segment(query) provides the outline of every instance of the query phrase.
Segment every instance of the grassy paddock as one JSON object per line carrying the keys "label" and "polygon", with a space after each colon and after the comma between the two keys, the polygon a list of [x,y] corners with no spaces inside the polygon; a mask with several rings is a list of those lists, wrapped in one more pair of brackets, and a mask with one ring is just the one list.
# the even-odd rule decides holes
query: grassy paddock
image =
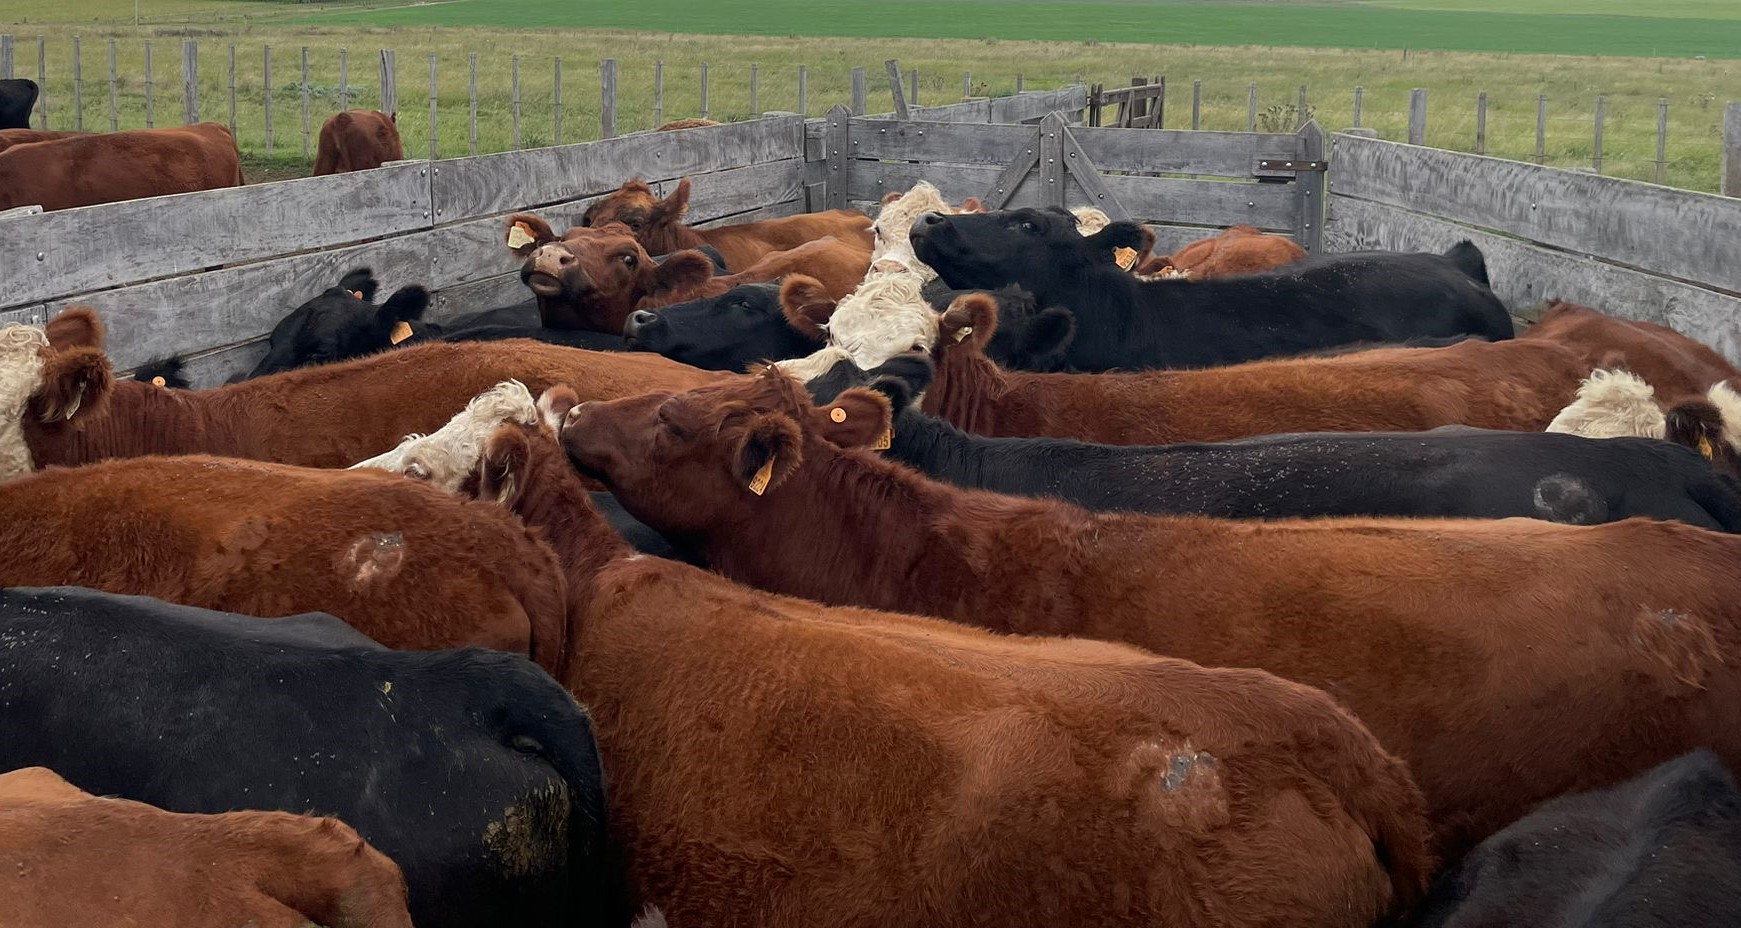
{"label": "grassy paddock", "polygon": [[[0,25],[15,36],[17,73],[37,75],[36,35],[46,36],[49,119],[54,128],[74,127],[72,36],[82,37],[84,128],[105,129],[110,125],[106,41],[116,38],[118,123],[123,129],[145,126],[144,41],[154,43],[153,123],[166,126],[182,120],[181,41],[191,37],[200,44],[200,116],[221,121],[228,119],[227,46],[237,46],[237,119],[242,148],[276,178],[303,166],[300,47],[310,48],[309,132],[339,106],[339,49],[348,48],[351,105],[377,106],[377,49],[396,50],[399,122],[412,158],[429,153],[428,54],[438,55],[439,154],[452,157],[470,152],[467,53],[478,53],[478,150],[495,151],[512,147],[511,59],[521,57],[521,145],[530,147],[555,142],[553,57],[563,58],[563,142],[591,139],[599,132],[598,61],[609,56],[619,60],[618,131],[651,128],[653,61],[665,62],[665,119],[699,115],[699,65],[710,63],[710,116],[730,120],[750,115],[749,67],[758,64],[760,110],[796,109],[797,66],[809,66],[808,110],[813,116],[850,97],[850,69],[867,68],[873,111],[890,108],[881,62],[891,56],[921,71],[920,103],[957,101],[968,70],[975,95],[1009,94],[1020,71],[1032,89],[1079,79],[1120,85],[1137,72],[1169,76],[1168,127],[1189,126],[1191,81],[1203,81],[1203,129],[1245,129],[1248,82],[1257,82],[1263,127],[1291,130],[1297,87],[1306,83],[1311,113],[1332,131],[1352,124],[1353,87],[1365,87],[1362,123],[1393,139],[1405,137],[1410,88],[1430,90],[1429,145],[1472,151],[1477,92],[1488,91],[1488,153],[1527,160],[1534,157],[1536,94],[1549,94],[1546,162],[1563,166],[1590,166],[1596,96],[1607,95],[1603,173],[1652,180],[1658,97],[1670,102],[1666,183],[1709,191],[1717,184],[1723,102],[1741,95],[1741,61],[1575,57],[1481,53],[960,40],[753,37],[484,28],[284,24],[285,10],[309,18],[310,6],[245,1],[173,0],[184,25]],[[265,150],[262,45],[274,47],[272,102],[276,145]],[[1660,14],[1692,16],[1710,9],[1702,0],[1668,0]],[[1431,0],[1483,19],[1493,0]],[[117,15],[128,4],[93,0],[80,13]],[[526,8],[502,5],[500,19]],[[1611,0],[1552,0],[1597,5]],[[1404,6],[1423,0],[1376,0]]]}

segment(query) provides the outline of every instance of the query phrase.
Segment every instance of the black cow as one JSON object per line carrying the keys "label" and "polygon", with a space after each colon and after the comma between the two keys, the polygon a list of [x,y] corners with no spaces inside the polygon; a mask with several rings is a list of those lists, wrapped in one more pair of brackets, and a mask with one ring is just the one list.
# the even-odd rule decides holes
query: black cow
{"label": "black cow", "polygon": [[1480,928],[1527,925],[1541,928],[1730,928],[1741,918],[1741,797],[1733,778],[1712,753],[1701,751],[1667,762],[1613,789],[1555,799],[1483,842],[1440,879],[1425,902],[1420,928]]}
{"label": "black cow", "polygon": [[1310,433],[1269,436],[1233,442],[1152,446],[1109,446],[1052,438],[991,438],[969,434],[914,408],[912,398],[930,382],[930,361],[919,355],[903,355],[867,373],[845,360],[807,386],[821,403],[848,387],[867,384],[887,394],[896,412],[889,456],[950,484],[1016,495],[1055,497],[1090,509],[1237,518],[1334,516],[1527,517],[1572,524],[1595,524],[1637,516],[1677,520],[1710,529],[1741,533],[1741,481],[1716,473],[1698,453],[1664,441],[1639,438],[1589,439],[1565,434],[1495,431],[1453,426],[1417,433]]}
{"label": "black cow", "polygon": [[697,566],[705,566],[699,553],[678,547],[663,535],[630,515],[613,494],[607,491],[594,491],[590,495],[594,507],[629,544],[641,553],[672,560],[681,561]]}
{"label": "black cow", "polygon": [[345,275],[338,284],[296,308],[275,326],[269,337],[268,353],[250,372],[232,380],[244,380],[316,364],[332,363],[371,354],[404,340],[411,334],[411,325],[420,320],[429,302],[429,292],[421,286],[407,286],[397,291],[380,307],[372,302],[379,286],[369,268],[359,268]]}
{"label": "black cow", "polygon": [[264,620],[75,588],[0,591],[0,770],[45,765],[89,793],[120,796],[178,812],[214,813],[243,808],[337,815],[401,867],[407,880],[411,915],[418,926],[623,924],[620,875],[607,842],[605,796],[600,759],[586,714],[556,682],[525,658],[483,649],[400,653],[380,647],[331,616],[320,614]]}
{"label": "black cow", "polygon": [[30,127],[30,115],[39,94],[39,87],[34,81],[27,79],[0,79],[0,130]]}
{"label": "black cow", "polygon": [[1067,308],[1075,315],[1076,333],[1067,350],[1069,367],[1079,371],[1216,366],[1287,355],[1353,342],[1399,342],[1413,338],[1471,335],[1500,340],[1514,335],[1508,311],[1488,288],[1484,258],[1471,243],[1461,242],[1445,254],[1366,252],[1316,257],[1263,274],[1202,281],[1143,281],[1118,268],[1110,258],[1114,248],[1141,246],[1140,226],[1120,221],[1089,237],[1078,234],[1074,217],[1062,209],[1019,209],[991,213],[920,216],[911,230],[916,254],[955,289],[992,289],[1015,283],[1033,294],[1038,306]]}

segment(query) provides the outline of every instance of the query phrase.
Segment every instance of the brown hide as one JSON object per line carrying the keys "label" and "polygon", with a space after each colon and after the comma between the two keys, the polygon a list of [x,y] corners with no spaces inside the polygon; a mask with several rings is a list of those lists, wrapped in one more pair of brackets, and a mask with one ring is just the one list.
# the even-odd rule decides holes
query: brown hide
{"label": "brown hide", "polygon": [[[434,432],[478,394],[507,379],[518,379],[535,392],[565,382],[587,399],[615,398],[657,389],[686,389],[738,375],[701,371],[650,353],[594,352],[525,340],[494,342],[427,343],[343,363],[300,369],[204,391],[168,390],[135,381],[115,381],[112,390],[86,389],[77,420],[44,422],[39,415],[24,416],[25,437],[35,466],[76,465],[109,458],[157,454],[211,454],[317,467],[344,467],[394,448],[406,434]],[[91,352],[92,348],[66,346],[55,357]],[[92,410],[107,401],[107,412]]]}
{"label": "brown hide", "polygon": [[241,811],[209,815],[171,813],[139,802],[90,796],[44,767],[32,767],[0,775],[0,864],[8,878],[0,882],[0,911],[8,928],[57,928],[106,925],[173,926],[177,928],[290,928],[317,922],[333,928],[411,928],[400,869],[339,820],[275,812]]}
{"label": "brown hide", "polygon": [[380,111],[359,109],[341,112],[329,118],[321,127],[313,172],[315,176],[371,169],[390,161],[404,160],[403,146],[394,116]]}
{"label": "brown hide", "polygon": [[816,604],[752,591],[697,568],[632,554],[599,517],[548,433],[508,425],[492,439],[478,494],[496,500],[505,477],[510,504],[550,540],[567,567],[579,617],[567,685],[588,708],[610,776],[613,834],[623,843],[637,903],[661,907],[673,925],[803,926],[984,925],[1017,928],[1081,925],[1362,926],[1411,906],[1432,868],[1418,794],[1401,766],[1324,694],[1249,670],[1211,670],[1102,642],[1004,638],[945,622]]}
{"label": "brown hide", "polygon": [[660,201],[645,182],[634,178],[615,192],[588,207],[582,223],[590,227],[618,221],[629,227],[649,253],[664,254],[705,244],[717,248],[732,272],[744,270],[772,252],[788,250],[829,235],[869,251],[873,248],[870,218],[857,210],[834,210],[711,228],[695,228],[682,223],[691,191],[690,181],[684,178],[670,197]]}
{"label": "brown hide", "polygon": [[1226,440],[1275,433],[1310,431],[1414,431],[1452,424],[1511,430],[1541,431],[1570,400],[1589,368],[1567,350],[1545,341],[1466,342],[1438,349],[1389,348],[1325,357],[1261,361],[1220,368],[1089,374],[1040,374],[1003,370],[983,354],[996,324],[996,306],[986,297],[959,298],[944,316],[934,352],[937,374],[924,395],[923,409],[969,431],[990,436],[1049,436],[1125,445]]}
{"label": "brown hide", "polygon": [[675,131],[687,129],[711,127],[721,125],[719,122],[711,119],[691,117],[670,121],[658,127],[656,131]]}
{"label": "brown hide", "polygon": [[16,145],[89,135],[91,133],[64,131],[49,131],[24,128],[0,130],[0,153]]}
{"label": "brown hide", "polygon": [[1153,275],[1169,269],[1187,273],[1191,279],[1198,280],[1255,273],[1283,266],[1306,257],[1306,251],[1291,240],[1281,236],[1264,234],[1253,226],[1236,225],[1215,236],[1193,242],[1171,255],[1154,256],[1138,265],[1138,274]]}
{"label": "brown hide", "polygon": [[13,146],[0,153],[0,210],[34,204],[53,210],[210,189],[240,186],[243,182],[236,142],[226,126],[215,123],[200,123],[192,126],[92,134]]}
{"label": "brown hide", "polygon": [[527,537],[516,521],[487,506],[462,502],[412,480],[376,471],[324,470],[200,456],[135,458],[74,468],[53,468],[0,485],[0,586],[79,586],[266,618],[327,611],[389,648],[438,649],[474,645],[527,654],[553,673],[560,672],[566,631],[566,594],[546,548]]}
{"label": "brown hide", "polygon": [[1550,341],[1574,351],[1589,367],[1625,367],[1653,387],[1658,400],[1668,404],[1689,398],[1703,398],[1709,386],[1741,373],[1716,351],[1663,325],[1613,318],[1591,308],[1555,300],[1535,324],[1518,335],[1520,339]]}
{"label": "brown hide", "polygon": [[[1520,519],[1494,521],[1330,519],[1263,522],[1092,513],[1055,501],[1006,497],[942,485],[862,449],[843,450],[823,434],[865,445],[886,426],[888,405],[877,393],[849,390],[825,411],[812,409],[801,385],[774,373],[671,398],[659,395],[583,405],[571,415],[562,439],[578,466],[600,474],[632,514],[657,529],[676,527],[727,577],[779,593],[831,603],[934,615],[1003,632],[1077,636],[1129,643],[1206,666],[1255,667],[1324,690],[1348,707],[1410,768],[1426,796],[1442,849],[1451,859],[1549,797],[1612,785],[1696,747],[1709,746],[1733,766],[1741,759],[1741,574],[1741,537],[1643,519],[1581,528]],[[745,488],[745,471],[775,459],[764,496]]]}

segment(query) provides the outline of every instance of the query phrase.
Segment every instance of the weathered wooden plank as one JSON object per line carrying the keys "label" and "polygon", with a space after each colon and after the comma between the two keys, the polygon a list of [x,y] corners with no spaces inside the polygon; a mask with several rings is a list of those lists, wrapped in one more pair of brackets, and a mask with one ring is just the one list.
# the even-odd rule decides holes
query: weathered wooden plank
{"label": "weathered wooden plank", "polygon": [[933,161],[957,163],[977,163],[1006,164],[1034,142],[1034,129],[1017,125],[981,125],[938,122],[922,122],[859,118],[853,120],[850,132],[852,157],[860,159]]}
{"label": "weathered wooden plank", "polygon": [[0,311],[0,327],[17,324],[28,325],[43,325],[48,317],[45,307],[41,304],[37,304]]}
{"label": "weathered wooden plank", "polygon": [[1735,261],[1733,243],[1741,239],[1741,203],[1728,198],[1504,160],[1337,135],[1332,160],[1331,184],[1335,193],[1418,210],[1568,250],[1731,291],[1741,291],[1741,262]]}
{"label": "weathered wooden plank", "polygon": [[[1328,189],[1326,172],[1304,172],[1296,175],[1293,184],[1297,222],[1294,237],[1307,252],[1315,254],[1322,250],[1322,228]],[[1315,120],[1309,120],[1296,133],[1295,159],[1303,161],[1318,161],[1324,158],[1327,135]]]}
{"label": "weathered wooden plank", "polygon": [[[203,389],[224,385],[232,376],[245,374],[253,369],[265,355],[269,347],[265,336],[233,345],[201,352],[182,358],[183,366],[182,373],[192,388]],[[123,373],[132,374],[132,369],[122,369]]]}
{"label": "weathered wooden plank", "polygon": [[935,107],[910,107],[912,118],[922,121],[985,124],[991,122],[991,108],[989,100],[977,100]]}
{"label": "weathered wooden plank", "polygon": [[406,284],[424,282],[429,276],[431,237],[424,234],[389,238],[357,246],[300,255],[49,301],[46,308],[51,315],[72,304],[97,308],[108,329],[107,351],[118,368],[129,369],[153,361],[226,347],[267,334],[282,317],[304,301],[336,283],[347,271],[364,266],[372,268],[387,294]]}
{"label": "weathered wooden plank", "polygon": [[489,276],[443,289],[437,292],[426,317],[435,322],[445,322],[463,315],[520,305],[532,300],[533,296],[521,282],[516,268],[513,272]]}
{"label": "weathered wooden plank", "polygon": [[[997,165],[858,161],[854,163],[848,182],[846,200],[878,204],[887,192],[905,192],[921,179],[935,184],[946,201],[958,202],[970,196],[983,197],[997,186],[1002,172]],[[1043,199],[1033,177],[1013,192],[1012,200],[1002,205],[1009,207],[1041,204]]]}
{"label": "weathered wooden plank", "polygon": [[844,206],[852,173],[849,169],[851,117],[846,107],[838,104],[831,108],[825,120],[826,126],[822,142],[822,152],[826,165],[826,203],[831,209]]}
{"label": "weathered wooden plank", "polygon": [[1060,206],[1064,204],[1067,196],[1064,169],[1063,135],[1065,131],[1061,120],[1054,113],[1042,119],[1039,128],[1039,157],[1035,191],[1047,206]]}
{"label": "weathered wooden plank", "polygon": [[1062,122],[1048,118],[1042,124],[1043,128],[1058,125],[1062,130],[1063,154],[1067,175],[1077,186],[1089,205],[1104,210],[1113,221],[1129,220],[1130,216],[1118,199],[1110,193],[1102,180],[1094,163],[1083,151],[1072,130],[1062,127]]}
{"label": "weathered wooden plank", "polygon": [[1134,218],[1150,222],[1224,227],[1244,223],[1263,229],[1293,232],[1297,213],[1292,185],[1224,182],[1135,176],[1103,175],[1102,179],[1108,190]]}
{"label": "weathered wooden plank", "polygon": [[1143,130],[1079,127],[1072,131],[1086,154],[1103,170],[1149,173],[1170,173],[1245,178],[1250,178],[1256,160],[1266,158],[1290,158],[1294,156],[1295,140],[1293,134],[1174,130]]}
{"label": "weathered wooden plank", "polygon": [[1063,113],[1067,122],[1080,124],[1087,101],[1088,95],[1086,86],[1078,84],[1052,91],[1035,91],[989,100],[988,122],[999,124],[1016,124],[1041,118],[1054,111]]}
{"label": "weathered wooden plank", "polygon": [[985,190],[982,199],[988,209],[1002,209],[1029,179],[1038,163],[1040,147],[1037,128],[1027,130],[1029,134],[1025,145],[1000,172],[991,186]]}
{"label": "weathered wooden plank", "polygon": [[429,181],[425,166],[406,166],[116,203],[51,212],[0,223],[0,306],[17,305],[185,273],[198,269],[341,245],[429,226]]}
{"label": "weathered wooden plank", "polygon": [[746,211],[718,217],[694,224],[702,228],[712,228],[756,222],[800,214],[804,212],[804,202],[800,194],[799,198],[765,205]]}
{"label": "weathered wooden plank", "polygon": [[802,156],[802,120],[797,117],[775,117],[686,131],[679,140],[671,133],[644,133],[586,143],[442,161],[434,180],[437,215],[444,221],[489,215],[606,192],[637,176],[649,180],[668,179],[761,162]]}
{"label": "weathered wooden plank", "polygon": [[1371,249],[1442,251],[1460,240],[1469,239],[1483,251],[1497,295],[1516,311],[1554,297],[1582,303],[1615,315],[1665,324],[1720,351],[1733,361],[1741,362],[1741,299],[1693,285],[1579,255],[1570,254],[1397,207],[1337,195],[1333,196],[1324,244],[1329,252]]}

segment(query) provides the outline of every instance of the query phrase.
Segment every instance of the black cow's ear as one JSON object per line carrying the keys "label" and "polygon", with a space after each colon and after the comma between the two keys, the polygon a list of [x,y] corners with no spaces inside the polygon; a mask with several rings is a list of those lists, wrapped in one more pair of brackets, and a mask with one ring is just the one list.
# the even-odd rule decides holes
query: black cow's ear
{"label": "black cow's ear", "polygon": [[998,311],[996,300],[987,293],[975,292],[957,297],[939,321],[938,348],[945,348],[957,344],[972,345],[983,351],[997,327]]}
{"label": "black cow's ear", "polygon": [[507,224],[506,239],[508,248],[518,257],[525,258],[541,245],[554,241],[558,238],[549,225],[543,219],[531,214],[524,213],[511,216]]}
{"label": "black cow's ear", "polygon": [[667,255],[664,261],[658,264],[655,273],[654,293],[659,295],[682,294],[695,290],[713,278],[715,270],[713,264],[702,252],[690,248]]}
{"label": "black cow's ear", "polygon": [[915,397],[928,388],[934,376],[935,368],[929,357],[919,352],[909,352],[890,359],[870,372],[872,379],[871,388],[881,392],[890,399],[892,409],[897,413],[911,405]]}
{"label": "black cow's ear", "polygon": [[760,496],[777,487],[797,469],[802,459],[802,436],[797,424],[790,417],[777,413],[760,413],[750,420],[737,445],[732,461],[733,473],[747,492]]}
{"label": "black cow's ear", "polygon": [[378,290],[378,282],[372,273],[372,269],[364,267],[355,269],[344,275],[339,282],[339,287],[348,293],[365,302],[372,302]]}
{"label": "black cow's ear", "polygon": [[[1139,249],[1144,246],[1143,228],[1134,222],[1122,221],[1111,223],[1099,232],[1085,238],[1093,247],[1110,255],[1118,248]],[[1151,237],[1148,247],[1152,249],[1153,241]]]}
{"label": "black cow's ear", "polygon": [[801,274],[787,275],[781,286],[779,296],[782,312],[788,322],[795,330],[817,341],[827,340],[826,328],[838,302],[828,295],[820,280]]}
{"label": "black cow's ear", "polygon": [[427,289],[419,285],[411,285],[396,291],[382,306],[378,313],[379,317],[397,323],[408,323],[414,321],[420,321],[430,302],[430,295]]}
{"label": "black cow's ear", "polygon": [[649,211],[647,225],[651,226],[680,221],[686,213],[691,192],[691,185],[688,178],[683,178],[679,183],[675,191],[657,204]]}
{"label": "black cow's ear", "polygon": [[1066,309],[1053,307],[1039,313],[1028,320],[1020,335],[1022,352],[1033,360],[1046,359],[1064,355],[1075,334],[1075,323],[1073,313]]}
{"label": "black cow's ear", "polygon": [[890,400],[880,392],[861,388],[850,388],[840,393],[829,405],[812,409],[811,418],[814,426],[825,439],[842,448],[871,447],[880,443],[888,433],[892,414]]}

